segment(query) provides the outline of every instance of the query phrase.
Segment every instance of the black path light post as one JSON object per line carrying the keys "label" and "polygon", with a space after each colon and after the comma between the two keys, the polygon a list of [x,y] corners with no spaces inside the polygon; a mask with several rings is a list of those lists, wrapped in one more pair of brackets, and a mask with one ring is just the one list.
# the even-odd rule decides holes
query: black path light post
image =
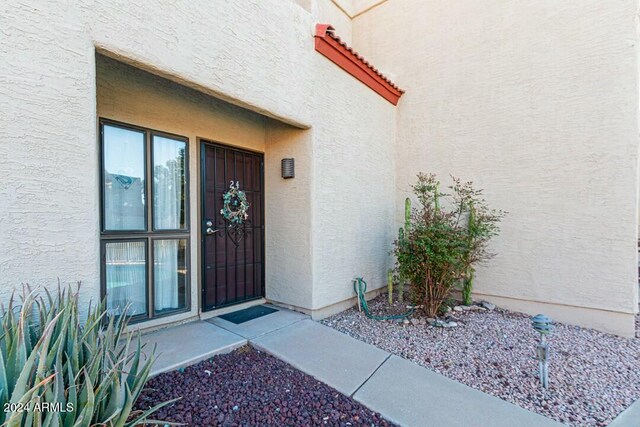
{"label": "black path light post", "polygon": [[539,365],[539,377],[543,387],[547,390],[549,381],[548,374],[549,346],[545,339],[545,337],[551,333],[553,328],[553,321],[548,317],[542,314],[538,314],[532,318],[532,326],[540,335],[540,341],[537,348],[537,357]]}

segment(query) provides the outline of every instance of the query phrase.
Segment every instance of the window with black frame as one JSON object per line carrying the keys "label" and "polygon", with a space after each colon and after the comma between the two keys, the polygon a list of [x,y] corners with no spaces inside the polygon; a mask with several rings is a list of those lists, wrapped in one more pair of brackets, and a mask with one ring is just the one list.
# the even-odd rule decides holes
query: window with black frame
{"label": "window with black frame", "polygon": [[105,120],[100,120],[101,177],[101,223],[102,295],[106,302],[109,313],[116,315],[125,311],[135,320],[143,320],[187,309],[189,300],[188,265],[188,138]]}

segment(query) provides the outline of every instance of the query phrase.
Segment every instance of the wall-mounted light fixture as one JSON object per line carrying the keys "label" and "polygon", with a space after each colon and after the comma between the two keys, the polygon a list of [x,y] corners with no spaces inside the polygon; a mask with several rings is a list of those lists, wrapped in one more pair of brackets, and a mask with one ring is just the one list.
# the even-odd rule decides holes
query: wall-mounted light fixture
{"label": "wall-mounted light fixture", "polygon": [[296,177],[295,176],[295,171],[294,158],[285,158],[281,160],[281,174],[282,178],[287,179]]}

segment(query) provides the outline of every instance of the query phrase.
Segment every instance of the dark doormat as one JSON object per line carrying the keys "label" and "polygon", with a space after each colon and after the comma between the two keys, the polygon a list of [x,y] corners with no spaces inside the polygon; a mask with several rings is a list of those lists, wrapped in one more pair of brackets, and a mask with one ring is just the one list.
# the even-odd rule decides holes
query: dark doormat
{"label": "dark doormat", "polygon": [[279,311],[275,309],[268,307],[264,305],[257,305],[249,308],[226,314],[220,316],[218,317],[225,320],[235,324],[239,324]]}

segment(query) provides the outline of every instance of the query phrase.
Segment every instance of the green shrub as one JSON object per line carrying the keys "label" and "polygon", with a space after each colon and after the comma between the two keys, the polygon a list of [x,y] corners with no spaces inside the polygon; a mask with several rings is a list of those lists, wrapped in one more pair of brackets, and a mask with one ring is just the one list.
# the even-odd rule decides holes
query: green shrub
{"label": "green shrub", "polygon": [[[427,315],[434,318],[440,307],[457,283],[467,278],[474,266],[491,258],[494,255],[488,252],[488,244],[491,238],[499,233],[498,224],[505,212],[488,209],[486,202],[482,197],[482,191],[474,189],[471,182],[462,183],[459,179],[453,178],[453,184],[449,187],[451,195],[440,192],[440,183],[434,175],[420,173],[416,184],[412,187],[419,203],[417,207],[412,210],[410,224],[404,228],[402,241],[396,241],[394,247],[398,274],[410,281],[413,304],[423,304]],[[472,226],[469,227],[468,216],[473,209]]]}
{"label": "green shrub", "polygon": [[86,321],[81,323],[78,307],[78,294],[71,291],[59,291],[54,298],[45,289],[46,299],[27,289],[20,306],[16,307],[13,296],[6,310],[2,307],[2,334],[0,338],[0,402],[3,410],[0,414],[0,422],[8,426],[131,426],[141,424],[149,415],[167,402],[142,413],[132,415],[132,407],[147,380],[155,357],[153,352],[143,363],[139,336],[133,346],[131,336],[125,334],[126,317],[107,318],[104,305],[88,309]]}

